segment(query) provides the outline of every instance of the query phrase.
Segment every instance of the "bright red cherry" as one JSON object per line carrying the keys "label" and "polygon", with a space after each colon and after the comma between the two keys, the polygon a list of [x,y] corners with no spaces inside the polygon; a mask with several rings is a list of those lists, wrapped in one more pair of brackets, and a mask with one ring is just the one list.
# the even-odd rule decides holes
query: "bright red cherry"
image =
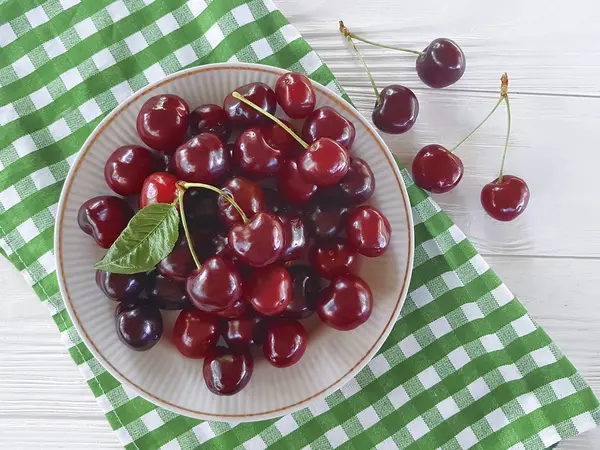
{"label": "bright red cherry", "polygon": [[330,138],[345,148],[349,150],[355,138],[355,128],[353,124],[331,107],[326,106],[315,110],[307,117],[304,123],[302,131],[302,137],[308,144],[312,144],[321,138]]}
{"label": "bright red cherry", "polygon": [[172,174],[164,172],[156,172],[146,178],[143,184],[140,199],[140,209],[141,209],[151,204],[162,203],[173,203],[177,197],[177,177]]}
{"label": "bright red cherry", "polygon": [[149,99],[143,104],[137,117],[136,126],[138,134],[144,143],[151,148],[168,153],[172,153],[184,140],[188,126],[189,114],[189,106],[184,100],[176,95],[168,94],[160,94]]}
{"label": "bright red cherry", "polygon": [[332,188],[334,197],[346,204],[355,205],[365,202],[371,198],[375,190],[375,177],[370,167],[367,162],[360,158],[352,158],[348,172],[337,185]]}
{"label": "bright red cherry", "polygon": [[184,310],[191,309],[192,305],[185,291],[185,283],[181,283],[166,277],[156,272],[150,274],[149,286],[147,289],[147,295],[149,300],[161,310]]}
{"label": "bright red cherry", "polygon": [[345,238],[335,238],[335,239],[319,241],[310,248],[309,255],[309,260],[311,265],[320,276],[328,279],[332,279],[339,276],[356,273],[359,265],[359,256],[357,250]]}
{"label": "bright red cherry", "polygon": [[252,178],[267,178],[273,176],[280,168],[284,161],[284,155],[282,151],[273,147],[267,143],[265,132],[262,127],[251,127],[242,132],[236,141],[233,150],[233,165],[243,174]]}
{"label": "bright red cherry", "polygon": [[368,320],[372,312],[373,298],[372,293],[367,283],[360,278],[354,275],[345,275],[336,278],[332,281],[329,287],[324,290],[319,299],[317,306],[317,312],[322,321],[327,325],[333,328],[345,331],[354,329]]}
{"label": "bright red cherry", "polygon": [[125,145],[114,151],[109,157],[105,165],[104,171],[104,175],[106,182],[111,189],[118,194],[124,196],[140,194],[144,180],[148,176],[154,171],[156,164],[156,160],[152,152],[144,147],[133,145]]}
{"label": "bright red cherry", "polygon": [[206,132],[214,134],[226,143],[231,132],[231,126],[228,115],[220,106],[213,104],[205,104],[198,107],[191,112],[189,119],[189,127],[191,135],[194,136]]}
{"label": "bright red cherry", "polygon": [[156,306],[149,304],[136,302],[132,303],[120,303],[117,309],[115,318],[117,335],[123,343],[133,350],[140,351],[147,351],[156,345],[162,336],[163,330],[163,321],[161,313]]}
{"label": "bright red cherry", "polygon": [[346,149],[332,139],[326,138],[320,138],[306,149],[298,158],[298,169],[302,177],[309,183],[319,186],[331,186],[336,184],[345,176],[349,169],[350,165],[350,158]]}
{"label": "bright red cherry", "polygon": [[387,133],[394,134],[401,134],[410,130],[416,121],[419,111],[419,102],[412,90],[400,85],[391,85],[384,88],[380,94],[380,100],[373,109],[372,116],[373,122],[378,129]]}
{"label": "bright red cherry", "polygon": [[96,284],[105,295],[112,300],[119,301],[133,299],[140,295],[146,286],[148,278],[146,273],[126,274],[109,273],[104,271],[98,270],[95,276]]}
{"label": "bright red cherry", "polygon": [[249,298],[249,302],[256,311],[262,315],[267,316],[280,315],[292,301],[292,280],[290,275],[285,267],[273,265],[258,270],[253,278],[252,286]]}
{"label": "bright red cherry", "polygon": [[229,308],[242,297],[242,277],[233,263],[225,258],[219,256],[215,256],[206,260],[200,269],[193,272],[188,278],[186,282],[186,291],[190,299],[195,307],[203,311],[212,312],[223,311]]}
{"label": "bright red cherry", "polygon": [[235,303],[225,310],[217,312],[216,313],[218,316],[230,319],[236,319],[244,316],[248,310],[249,306],[247,302],[243,299],[236,301]]}
{"label": "bright red cherry", "polygon": [[178,316],[174,326],[172,339],[174,344],[182,355],[188,358],[197,359],[205,357],[215,348],[221,332],[219,317],[212,314],[202,311],[194,309],[189,311],[182,311]]}
{"label": "bright red cherry", "polygon": [[437,144],[431,144],[424,147],[418,152],[413,161],[412,168],[413,178],[418,187],[434,193],[443,193],[452,190],[459,182],[462,178],[464,170],[463,164],[460,158],[442,146]]}
{"label": "bright red cherry", "polygon": [[292,300],[282,313],[282,316],[291,319],[303,319],[309,317],[314,313],[319,295],[321,291],[321,284],[320,279],[316,272],[309,266],[303,265],[293,265],[287,269],[292,279]]}
{"label": "bright red cherry", "polygon": [[382,255],[387,249],[390,243],[392,230],[389,221],[379,210],[372,206],[366,205],[355,208],[349,213],[347,221],[346,230],[348,241],[363,255],[370,257],[376,257]]}
{"label": "bright red cherry", "polygon": [[417,58],[416,63],[417,74],[425,84],[433,88],[443,88],[455,83],[463,76],[466,66],[466,62],[464,53],[458,45],[450,39],[443,38],[439,38],[432,41]]}
{"label": "bright red cherry", "polygon": [[244,316],[228,320],[224,325],[223,338],[230,348],[239,349],[246,349],[252,346],[257,346],[262,345],[266,336],[266,332],[267,320],[263,317],[258,316],[251,314],[245,314]]}
{"label": "bright red cherry", "polygon": [[[263,125],[262,128],[264,132],[266,142],[273,148],[279,150],[285,158],[293,157],[301,151],[301,146],[295,138],[277,123],[271,123],[273,124]],[[290,129],[295,132],[294,128],[291,123],[283,119],[279,119]]]}
{"label": "bright red cherry", "polygon": [[246,224],[237,224],[231,227],[228,237],[228,244],[231,249],[237,258],[243,263],[253,267],[263,267],[271,264],[277,261],[280,257],[285,243],[283,226],[276,216],[270,213],[259,212]]}
{"label": "bright red cherry", "polygon": [[[239,205],[249,219],[259,212],[265,210],[265,204],[263,192],[259,185],[243,177],[235,177],[226,181],[222,188],[226,193],[233,197],[234,201]],[[217,201],[219,218],[225,226],[230,226],[242,222],[242,218],[235,208],[223,196],[219,196]]]}
{"label": "bright red cherry", "polygon": [[318,187],[314,184],[307,182],[300,173],[296,160],[291,159],[284,163],[281,169],[277,175],[277,182],[278,190],[285,199],[291,203],[296,204],[300,204],[305,203],[313,197],[318,192]]}
{"label": "bright red cherry", "polygon": [[271,325],[268,330],[265,344],[263,346],[263,352],[268,362],[272,365],[279,368],[288,367],[298,362],[305,352],[308,341],[308,333],[299,321],[293,320],[288,321],[278,322]]}
{"label": "bright red cherry", "polygon": [[82,204],[78,212],[78,224],[82,231],[93,237],[97,244],[101,247],[107,249],[111,246],[125,228],[134,214],[132,209],[123,198],[112,196],[98,196],[89,200]]}
{"label": "bright red cherry", "polygon": [[310,236],[316,239],[323,238],[325,239],[334,237],[341,231],[344,226],[346,217],[348,212],[348,208],[339,202],[330,201],[324,196],[320,196],[306,206],[304,210],[304,217]]}
{"label": "bright red cherry", "polygon": [[277,216],[283,227],[284,233],[284,244],[281,256],[281,261],[285,262],[299,259],[307,253],[309,240],[308,231],[302,219],[299,215],[290,213],[280,213]]}
{"label": "bright red cherry", "polygon": [[230,167],[230,153],[222,141],[215,135],[211,133],[202,133],[192,138],[178,148],[173,155],[173,165],[175,173],[180,180],[198,183],[211,183],[227,174]]}
{"label": "bright red cherry", "polygon": [[[269,119],[251,107],[229,94],[224,101],[223,108],[229,117],[232,123],[237,126],[248,126],[263,123],[269,123]],[[264,83],[258,82],[255,82],[239,87],[235,91],[245,98],[272,114],[274,114],[277,106],[276,99],[276,95],[270,87]]]}
{"label": "bright red cherry", "polygon": [[509,221],[513,220],[523,213],[528,204],[530,196],[530,191],[526,182],[522,179],[518,177],[510,175],[503,175],[501,181],[497,179],[487,184],[482,188],[481,195],[481,202],[483,207],[488,214],[495,219],[501,221]]}
{"label": "bright red cherry", "polygon": [[278,78],[275,87],[275,93],[279,104],[285,113],[290,117],[294,119],[300,119],[305,118],[313,111],[316,104],[316,96],[310,81],[305,75],[299,73],[289,72]]}

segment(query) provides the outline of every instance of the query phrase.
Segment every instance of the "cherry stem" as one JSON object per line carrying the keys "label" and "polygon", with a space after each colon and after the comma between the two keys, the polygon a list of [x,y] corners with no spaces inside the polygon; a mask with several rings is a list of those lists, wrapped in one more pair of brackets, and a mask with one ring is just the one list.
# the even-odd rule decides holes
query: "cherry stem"
{"label": "cherry stem", "polygon": [[508,124],[507,127],[507,132],[504,149],[499,176],[498,179],[498,184],[502,183],[503,177],[503,171],[507,152],[509,140],[511,129],[511,117],[510,104],[509,99],[507,94],[503,97],[506,103],[507,111]]}
{"label": "cherry stem", "polygon": [[232,94],[233,97],[241,101],[254,109],[272,120],[276,123],[286,131],[297,141],[301,144],[304,149],[306,149],[310,146],[296,134],[291,128],[286,125],[279,119],[254,103],[241,95],[235,90]]}
{"label": "cherry stem", "polygon": [[189,230],[185,213],[184,208],[184,200],[183,198],[186,191],[186,188],[178,184],[177,186],[179,203],[182,223],[189,249],[195,264],[198,270],[202,268],[198,257],[194,249],[194,244],[191,237]]}
{"label": "cherry stem", "polygon": [[449,152],[453,152],[462,144],[466,141],[482,126],[483,126],[496,110],[505,98],[501,96],[491,111],[470,133],[451,149],[450,148]]}
{"label": "cherry stem", "polygon": [[349,41],[360,60],[367,73],[371,84],[375,93],[376,99],[376,105],[381,105],[381,97],[373,77],[365,61],[352,39],[351,33],[347,35],[345,35],[348,41]]}
{"label": "cherry stem", "polygon": [[349,38],[353,38],[360,41],[377,47],[395,50],[408,53],[419,55],[423,55],[423,52],[418,51],[405,48],[398,47],[381,44],[368,40],[353,33],[349,31],[343,23],[343,21],[339,21],[340,27],[340,31],[344,36]]}

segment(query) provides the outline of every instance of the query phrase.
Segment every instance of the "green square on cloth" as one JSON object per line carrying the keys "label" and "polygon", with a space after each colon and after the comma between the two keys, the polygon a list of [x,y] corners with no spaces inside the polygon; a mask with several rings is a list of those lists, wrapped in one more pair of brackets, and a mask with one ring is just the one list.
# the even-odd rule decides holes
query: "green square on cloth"
{"label": "green square on cloth", "polygon": [[3,254],[20,270],[50,311],[70,352],[123,445],[128,449],[261,449],[266,448],[309,449],[486,449],[538,450],[599,425],[600,407],[592,391],[569,362],[442,210],[403,172],[415,218],[415,263],[410,290],[399,320],[382,349],[357,376],[337,392],[303,410],[278,419],[237,425],[220,422],[205,422],[178,415],[157,407],[123,387],[93,358],[73,327],[60,296],[54,267],[53,232],[59,194],[70,165],[84,141],[105,115],[133,92],[164,76],[193,65],[227,61],[257,62],[302,72],[337,92],[344,93],[328,68],[269,0],[0,0],[0,244]]}

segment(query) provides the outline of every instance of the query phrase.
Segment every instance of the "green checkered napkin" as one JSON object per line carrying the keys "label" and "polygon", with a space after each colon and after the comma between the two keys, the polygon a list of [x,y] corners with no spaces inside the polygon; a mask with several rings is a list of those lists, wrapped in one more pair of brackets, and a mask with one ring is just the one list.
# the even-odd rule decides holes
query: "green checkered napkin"
{"label": "green checkered napkin", "polygon": [[296,413],[279,419],[237,425],[220,422],[201,422],[161,409],[122,387],[90,354],[75,330],[64,308],[54,270],[53,227],[61,185],[78,150],[101,119],[134,91],[170,73],[194,65],[224,61],[260,62],[302,72],[338,92],[342,90],[327,67],[269,0],[240,1],[167,0],[0,0],[0,243],[5,255],[20,270],[50,310],[68,347],[121,442],[127,449],[262,449],[270,445],[277,448],[436,449],[541,449],[596,426],[600,421],[598,402],[579,374],[526,311],[447,216],[403,171],[415,217],[415,265],[409,294],[399,320],[380,352],[357,377],[333,394]]}

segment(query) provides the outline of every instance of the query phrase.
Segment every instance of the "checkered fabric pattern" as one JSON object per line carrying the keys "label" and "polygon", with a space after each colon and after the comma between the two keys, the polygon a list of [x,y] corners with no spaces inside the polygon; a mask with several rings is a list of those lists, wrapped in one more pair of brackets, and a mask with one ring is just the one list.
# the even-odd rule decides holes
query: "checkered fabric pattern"
{"label": "checkered fabric pattern", "polygon": [[302,72],[338,92],[342,92],[329,69],[269,0],[93,0],[0,0],[0,242],[3,253],[22,273],[51,312],[65,342],[122,444],[128,449],[256,449],[273,448],[348,449],[489,449],[538,450],[594,427],[600,422],[600,411],[597,399],[577,372],[443,211],[403,171],[415,217],[415,264],[409,294],[399,320],[382,349],[357,376],[337,392],[296,413],[277,419],[246,424],[198,421],[163,410],[124,388],[94,359],[77,334],[64,307],[57,284],[52,246],[54,220],[61,186],[77,151],[105,114],[139,88],[188,66],[223,61],[259,62]]}

